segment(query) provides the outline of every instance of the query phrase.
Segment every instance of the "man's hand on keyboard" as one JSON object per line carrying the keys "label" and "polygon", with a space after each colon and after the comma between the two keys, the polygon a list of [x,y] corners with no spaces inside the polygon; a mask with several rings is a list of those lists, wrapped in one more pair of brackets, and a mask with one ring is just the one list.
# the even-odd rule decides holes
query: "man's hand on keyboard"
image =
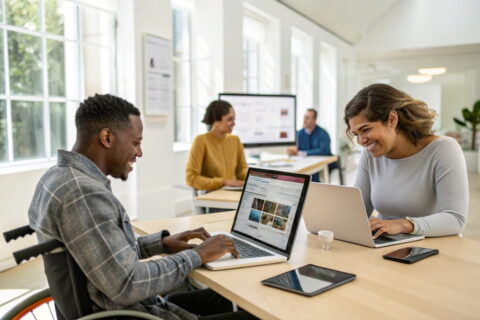
{"label": "man's hand on keyboard", "polygon": [[216,236],[210,237],[194,248],[200,256],[202,260],[202,263],[207,263],[215,260],[219,258],[228,253],[231,253],[237,259],[239,255],[234,245],[232,240],[224,235],[218,235]]}
{"label": "man's hand on keyboard", "polygon": [[196,247],[196,244],[188,243],[190,240],[195,239],[205,240],[210,237],[211,237],[209,233],[202,227],[197,229],[186,231],[173,235],[165,237],[162,240],[164,247],[169,251],[174,253],[179,252],[186,249],[192,249]]}

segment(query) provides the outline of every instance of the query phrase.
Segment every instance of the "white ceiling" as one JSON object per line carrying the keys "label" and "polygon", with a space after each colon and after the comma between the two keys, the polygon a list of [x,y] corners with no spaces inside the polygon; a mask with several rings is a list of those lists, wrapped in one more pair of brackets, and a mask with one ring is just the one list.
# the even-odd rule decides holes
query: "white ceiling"
{"label": "white ceiling", "polygon": [[396,4],[400,0],[277,0],[317,23],[351,44],[354,44],[361,39],[368,29],[371,26],[384,14]]}

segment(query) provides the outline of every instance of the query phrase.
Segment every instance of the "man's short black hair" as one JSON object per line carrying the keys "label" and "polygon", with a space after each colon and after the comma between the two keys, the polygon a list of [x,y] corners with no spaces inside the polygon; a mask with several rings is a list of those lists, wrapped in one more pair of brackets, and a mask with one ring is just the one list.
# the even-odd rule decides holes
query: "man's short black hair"
{"label": "man's short black hair", "polygon": [[315,120],[316,118],[317,120],[317,116],[318,114],[316,110],[312,108],[310,108],[305,111],[313,112]]}
{"label": "man's short black hair", "polygon": [[92,136],[99,133],[102,129],[107,128],[114,130],[130,126],[131,124],[129,116],[131,115],[140,116],[140,111],[131,103],[121,98],[108,94],[95,94],[95,96],[86,98],[80,105],[75,116],[75,122],[77,129],[77,137],[83,140],[89,139]]}

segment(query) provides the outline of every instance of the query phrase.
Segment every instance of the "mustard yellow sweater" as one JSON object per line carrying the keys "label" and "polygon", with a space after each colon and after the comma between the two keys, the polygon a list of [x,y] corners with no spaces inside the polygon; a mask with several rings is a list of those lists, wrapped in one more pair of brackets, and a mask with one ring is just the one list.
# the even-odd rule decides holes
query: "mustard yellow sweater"
{"label": "mustard yellow sweater", "polygon": [[224,184],[224,179],[230,179],[245,180],[247,170],[247,166],[244,154],[243,146],[237,136],[227,134],[224,138],[218,138],[209,132],[200,135],[195,138],[191,148],[186,169],[186,183],[195,188],[201,190],[215,190],[221,188]]}

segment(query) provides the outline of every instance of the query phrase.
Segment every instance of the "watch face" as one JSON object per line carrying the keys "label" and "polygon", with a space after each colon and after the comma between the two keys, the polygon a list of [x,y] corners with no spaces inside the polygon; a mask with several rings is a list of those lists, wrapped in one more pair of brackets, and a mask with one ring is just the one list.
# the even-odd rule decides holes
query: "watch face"
{"label": "watch face", "polygon": [[169,236],[170,236],[170,234],[168,230],[163,230],[161,236],[163,238]]}

